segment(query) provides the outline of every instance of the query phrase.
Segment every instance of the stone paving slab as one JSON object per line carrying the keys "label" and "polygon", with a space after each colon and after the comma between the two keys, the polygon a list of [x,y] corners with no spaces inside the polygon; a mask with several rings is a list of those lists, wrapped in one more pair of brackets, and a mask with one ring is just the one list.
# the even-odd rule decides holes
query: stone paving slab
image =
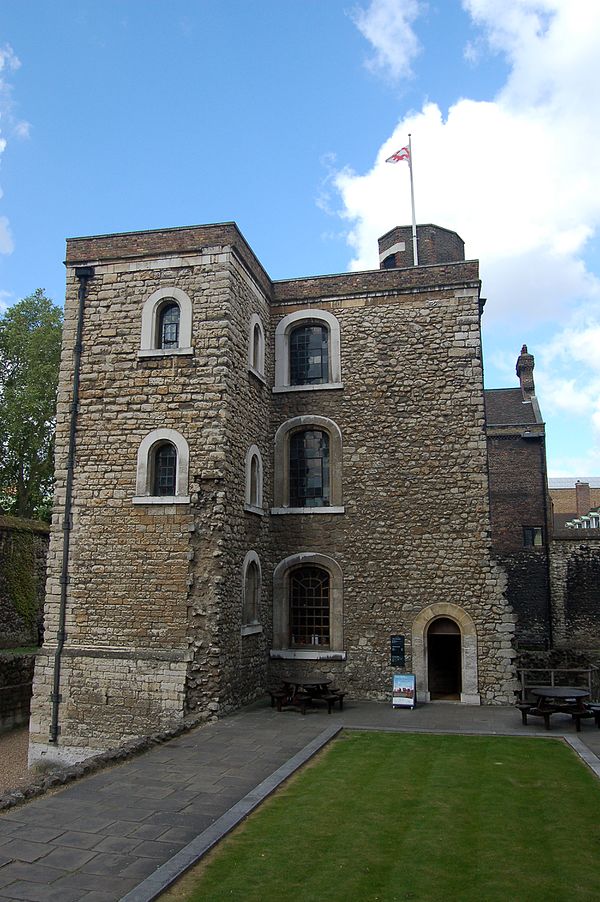
{"label": "stone paving slab", "polygon": [[260,703],[214,724],[203,726],[126,762],[90,776],[59,790],[0,815],[0,900],[116,902],[125,897],[138,900],[156,898],[162,872],[171,881],[207,841],[216,842],[223,831],[230,829],[241,810],[260,801],[260,785],[269,787],[276,774],[326,731],[332,734],[341,727],[408,732],[435,732],[540,737],[564,737],[585,762],[600,776],[600,730],[586,723],[577,734],[570,718],[554,719],[549,733],[536,723],[523,726],[515,708],[475,707],[446,703],[427,704],[413,709],[392,709],[390,704],[350,701],[343,712],[327,713],[324,707],[316,707],[303,716],[297,711],[278,712]]}

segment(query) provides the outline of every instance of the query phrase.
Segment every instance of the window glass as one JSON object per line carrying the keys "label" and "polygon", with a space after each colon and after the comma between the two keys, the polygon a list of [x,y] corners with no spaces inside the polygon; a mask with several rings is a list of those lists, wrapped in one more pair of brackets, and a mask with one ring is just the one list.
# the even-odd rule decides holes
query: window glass
{"label": "window glass", "polygon": [[172,443],[166,443],[159,446],[155,452],[154,463],[154,477],[153,494],[156,496],[175,496],[176,489],[177,451]]}
{"label": "window glass", "polygon": [[543,546],[543,532],[542,527],[523,527],[523,542],[525,547],[539,547]]}
{"label": "window glass", "polygon": [[257,564],[252,560],[248,565],[246,570],[244,592],[244,604],[243,619],[245,624],[256,623],[258,618],[258,597],[260,581],[260,577]]}
{"label": "window glass", "polygon": [[304,430],[293,434],[290,439],[289,468],[289,505],[293,507],[330,506],[329,436],[322,430]]}
{"label": "window glass", "polygon": [[159,347],[163,349],[178,348],[179,344],[180,310],[179,306],[175,303],[170,303],[162,307],[159,318]]}
{"label": "window glass", "polygon": [[250,505],[259,506],[259,463],[257,455],[253,455],[251,459],[250,470]]}
{"label": "window glass", "polygon": [[256,370],[259,370],[261,366],[261,339],[262,339],[260,327],[258,323],[255,323],[253,331],[253,341],[252,364]]}
{"label": "window glass", "polygon": [[303,566],[293,571],[290,575],[290,646],[330,646],[330,578],[327,570],[314,566]]}
{"label": "window glass", "polygon": [[289,337],[290,377],[290,385],[296,385],[325,383],[329,381],[329,370],[328,329],[321,325],[303,325],[294,329]]}

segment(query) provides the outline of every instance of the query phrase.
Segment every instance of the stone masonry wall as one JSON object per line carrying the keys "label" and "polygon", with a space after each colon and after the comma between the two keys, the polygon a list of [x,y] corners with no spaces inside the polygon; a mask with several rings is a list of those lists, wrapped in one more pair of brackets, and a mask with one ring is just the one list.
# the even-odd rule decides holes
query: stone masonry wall
{"label": "stone masonry wall", "polygon": [[[389,636],[397,633],[406,635],[407,669],[411,669],[411,626],[421,609],[438,601],[451,601],[463,607],[475,621],[478,635],[480,691],[485,703],[512,701],[513,679],[511,642],[515,619],[503,596],[504,574],[491,563],[477,290],[451,291],[438,289],[349,298],[318,305],[337,315],[341,329],[343,389],[275,394],[273,432],[289,417],[311,413],[331,418],[340,428],[343,436],[343,514],[284,515],[271,517],[273,552],[272,567],[287,556],[304,550],[328,554],[340,564],[344,577],[344,645],[348,660],[318,664],[352,695],[378,697],[388,695],[393,669],[389,662]],[[274,321],[303,305],[295,302],[273,309]],[[278,295],[292,298],[297,283],[277,284]],[[275,675],[290,668],[286,660],[271,663]],[[304,280],[298,284],[301,296],[305,290]]]}
{"label": "stone masonry wall", "polygon": [[[67,622],[67,645],[62,666],[61,742],[66,746],[106,748],[129,737],[168,726],[184,717],[184,698],[189,655],[188,596],[193,579],[192,537],[197,513],[188,505],[134,504],[137,451],[141,440],[154,429],[168,427],[181,432],[190,446],[190,490],[223,477],[225,385],[223,359],[224,324],[229,310],[228,254],[219,247],[191,257],[109,263],[97,266],[86,299],[76,457]],[[64,494],[71,369],[77,305],[77,286],[73,271],[69,270],[57,424],[56,515],[50,552],[47,606],[47,652],[52,657],[60,594],[59,576],[62,548],[61,525]],[[193,299],[193,355],[139,359],[141,312],[145,300],[160,287],[182,288]],[[39,659],[31,734],[34,743],[45,742],[42,725],[48,722],[51,662]],[[202,699],[206,708],[219,697],[219,677],[215,674],[202,685]],[[216,640],[214,598],[204,599],[209,607],[210,633]]]}
{"label": "stone masonry wall", "polygon": [[12,517],[0,516],[0,649],[37,645],[39,634],[41,630],[49,528],[46,524],[35,521],[20,520]]}
{"label": "stone masonry wall", "polygon": [[581,537],[581,531],[566,530],[555,536],[550,548],[550,557],[552,596],[553,634],[555,646],[588,653],[595,661],[600,662],[600,530],[585,530],[585,537]]}

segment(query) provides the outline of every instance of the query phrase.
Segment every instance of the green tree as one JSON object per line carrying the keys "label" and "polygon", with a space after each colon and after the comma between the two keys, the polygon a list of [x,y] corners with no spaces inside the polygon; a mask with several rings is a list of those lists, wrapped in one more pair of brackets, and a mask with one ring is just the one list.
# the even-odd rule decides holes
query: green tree
{"label": "green tree", "polygon": [[41,288],[8,309],[0,321],[0,506],[6,512],[20,517],[49,519],[51,509],[56,398],[61,345],[62,311],[47,298]]}

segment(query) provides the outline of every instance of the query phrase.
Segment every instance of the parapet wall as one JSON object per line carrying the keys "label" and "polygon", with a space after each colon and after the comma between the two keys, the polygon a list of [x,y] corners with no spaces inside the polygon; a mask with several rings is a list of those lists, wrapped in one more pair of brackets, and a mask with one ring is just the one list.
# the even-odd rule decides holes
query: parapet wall
{"label": "parapet wall", "polygon": [[582,530],[566,530],[555,535],[550,547],[550,563],[552,595],[553,638],[555,647],[574,647],[600,657],[600,530],[585,530],[585,536]]}

